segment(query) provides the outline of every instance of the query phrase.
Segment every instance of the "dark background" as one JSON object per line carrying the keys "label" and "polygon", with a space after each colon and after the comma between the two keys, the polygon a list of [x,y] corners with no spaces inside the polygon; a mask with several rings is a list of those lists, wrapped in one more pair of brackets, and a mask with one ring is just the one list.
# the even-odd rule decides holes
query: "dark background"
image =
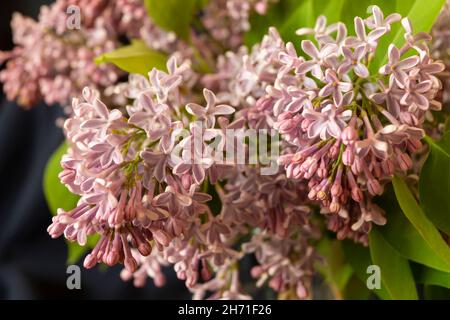
{"label": "dark background", "polygon": [[[162,288],[156,288],[150,280],[145,288],[138,289],[133,287],[132,283],[123,283],[119,278],[120,266],[104,270],[97,268],[90,270],[82,269],[81,275],[82,281],[82,290],[68,290],[66,286],[66,245],[62,238],[52,240],[48,235],[46,230],[51,221],[51,216],[43,195],[42,184],[42,175],[47,160],[63,139],[62,131],[55,126],[55,119],[62,114],[58,106],[51,107],[41,104],[28,111],[22,109],[12,102],[8,102],[0,88],[0,238],[0,299],[64,299],[68,298],[89,299],[177,299],[190,297],[182,282],[176,279],[171,268],[167,270],[167,285]],[[40,5],[53,2],[48,0],[2,0],[0,15],[0,50],[8,50],[12,49],[10,22],[13,11],[18,11],[28,16],[37,17]]]}

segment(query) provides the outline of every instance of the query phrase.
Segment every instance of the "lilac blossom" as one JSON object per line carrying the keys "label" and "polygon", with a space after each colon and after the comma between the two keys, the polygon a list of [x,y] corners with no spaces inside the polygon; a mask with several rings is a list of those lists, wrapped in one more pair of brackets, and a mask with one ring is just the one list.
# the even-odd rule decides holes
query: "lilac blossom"
{"label": "lilac blossom", "polygon": [[[125,73],[117,68],[110,64],[96,65],[94,59],[99,55],[106,52],[112,51],[122,45],[121,39],[129,39],[139,37],[141,32],[146,34],[147,43],[152,49],[154,44],[158,44],[158,40],[166,37],[166,33],[155,27],[148,17],[142,1],[137,0],[88,1],[84,0],[59,0],[51,5],[42,7],[37,21],[15,12],[12,22],[13,38],[16,47],[10,52],[2,54],[4,58],[0,59],[0,63],[6,63],[6,68],[0,72],[0,81],[4,83],[4,90],[9,100],[15,100],[25,108],[30,108],[42,100],[49,105],[60,104],[64,107],[69,106],[71,97],[80,97],[79,93],[86,86],[94,87],[102,93],[108,88],[117,84]],[[79,29],[67,30],[66,20],[67,16],[66,11],[71,4],[82,8],[82,14],[81,25]],[[168,50],[169,46],[157,45],[157,49]]]}
{"label": "lilac blossom", "polygon": [[407,79],[407,71],[411,69],[418,64],[419,60],[418,56],[409,57],[403,60],[400,60],[400,54],[399,50],[394,46],[396,45],[390,44],[388,51],[388,56],[389,60],[387,64],[381,67],[379,71],[382,74],[389,75],[391,74],[397,82],[398,85],[402,87]]}

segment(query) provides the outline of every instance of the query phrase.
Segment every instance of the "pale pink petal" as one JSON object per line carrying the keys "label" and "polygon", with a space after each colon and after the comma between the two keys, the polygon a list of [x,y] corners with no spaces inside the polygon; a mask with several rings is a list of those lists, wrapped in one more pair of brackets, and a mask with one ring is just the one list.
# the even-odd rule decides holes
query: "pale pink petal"
{"label": "pale pink petal", "polygon": [[369,76],[369,72],[367,68],[364,64],[360,63],[359,63],[355,66],[354,70],[355,74],[362,78],[365,78]]}
{"label": "pale pink petal", "polygon": [[301,46],[304,52],[310,56],[311,57],[317,59],[319,59],[319,52],[313,43],[309,40],[305,40],[301,42]]}
{"label": "pale pink petal", "polygon": [[206,115],[206,111],[205,108],[195,103],[188,103],[186,106],[186,108],[187,112],[191,114],[199,117],[203,117]]}
{"label": "pale pink petal", "polygon": [[409,57],[401,61],[397,64],[397,68],[405,69],[409,69],[415,66],[419,63],[419,59],[420,60],[418,56],[411,56],[413,57]]}
{"label": "pale pink petal", "polygon": [[392,65],[393,64],[398,62],[400,58],[400,54],[398,49],[392,44],[390,44],[388,50],[388,55],[389,61]]}
{"label": "pale pink petal", "polygon": [[214,108],[214,114],[217,115],[226,115],[233,114],[235,110],[233,107],[226,105],[219,105]]}
{"label": "pale pink petal", "polygon": [[356,17],[354,18],[355,30],[357,35],[360,40],[365,40],[366,38],[366,34],[365,29],[364,22],[360,17]]}

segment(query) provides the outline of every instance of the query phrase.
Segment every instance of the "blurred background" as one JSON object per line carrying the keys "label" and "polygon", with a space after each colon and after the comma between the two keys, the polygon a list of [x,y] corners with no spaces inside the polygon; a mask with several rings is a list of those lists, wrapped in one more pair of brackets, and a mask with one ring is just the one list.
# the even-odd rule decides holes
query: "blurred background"
{"label": "blurred background", "polygon": [[[167,268],[167,285],[162,288],[156,288],[150,280],[145,288],[137,289],[130,282],[123,283],[119,276],[120,266],[113,268],[95,268],[91,270],[81,269],[81,290],[68,290],[66,286],[66,267],[67,250],[63,238],[52,240],[48,235],[46,230],[51,221],[51,215],[44,198],[42,187],[42,176],[47,160],[63,140],[62,131],[55,126],[55,120],[63,114],[58,106],[40,105],[27,112],[6,99],[1,89],[0,98],[0,190],[0,299],[137,299],[189,299],[190,295],[182,281],[177,280],[173,271]],[[0,50],[8,50],[12,49],[10,21],[13,12],[18,11],[35,19],[39,12],[39,6],[53,1],[33,0],[3,0],[0,15]],[[82,266],[82,259],[78,264]]]}

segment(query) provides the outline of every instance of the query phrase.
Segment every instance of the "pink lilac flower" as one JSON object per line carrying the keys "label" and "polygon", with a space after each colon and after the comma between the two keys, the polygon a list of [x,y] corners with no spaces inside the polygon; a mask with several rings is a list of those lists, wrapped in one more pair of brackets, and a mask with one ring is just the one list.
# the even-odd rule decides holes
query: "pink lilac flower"
{"label": "pink lilac flower", "polygon": [[208,128],[214,128],[216,116],[221,115],[229,115],[235,112],[235,109],[227,105],[216,105],[216,98],[213,92],[205,88],[203,92],[207,105],[203,107],[197,104],[193,103],[186,105],[186,110],[191,114],[195,116],[199,119],[204,119]]}
{"label": "pink lilac flower", "polygon": [[336,108],[331,104],[322,109],[320,113],[309,109],[305,109],[302,114],[304,118],[310,121],[310,124],[308,128],[308,138],[314,138],[318,136],[323,140],[326,140],[331,137],[338,138],[340,137],[342,129],[346,126],[346,122],[350,119],[352,112],[351,110],[345,110],[342,114],[336,115]]}
{"label": "pink lilac flower", "polygon": [[351,46],[355,47],[361,45],[365,45],[368,51],[372,51],[377,47],[379,39],[388,31],[388,27],[377,27],[371,31],[367,35],[366,30],[366,25],[363,19],[359,17],[355,17],[354,22],[355,27],[356,37],[348,37],[345,42],[345,44]]}
{"label": "pink lilac flower", "polygon": [[397,22],[401,20],[401,15],[397,13],[395,13],[388,15],[385,19],[383,13],[379,7],[377,6],[372,6],[372,16],[365,20],[366,24],[370,29],[385,28],[389,31],[390,31],[391,24]]}
{"label": "pink lilac flower", "polygon": [[342,52],[346,59],[339,67],[338,72],[344,74],[353,69],[356,75],[361,78],[365,78],[369,76],[369,72],[365,64],[361,63],[361,59],[365,56],[366,52],[365,53],[366,47],[362,45],[355,48],[354,53],[347,47],[342,47]]}
{"label": "pink lilac flower", "polygon": [[419,56],[412,56],[400,61],[400,54],[399,50],[394,46],[396,45],[391,44],[388,49],[388,53],[389,63],[381,67],[379,71],[381,74],[388,75],[392,74],[394,78],[399,86],[403,86],[407,78],[407,71],[408,71],[418,64],[419,60]]}

